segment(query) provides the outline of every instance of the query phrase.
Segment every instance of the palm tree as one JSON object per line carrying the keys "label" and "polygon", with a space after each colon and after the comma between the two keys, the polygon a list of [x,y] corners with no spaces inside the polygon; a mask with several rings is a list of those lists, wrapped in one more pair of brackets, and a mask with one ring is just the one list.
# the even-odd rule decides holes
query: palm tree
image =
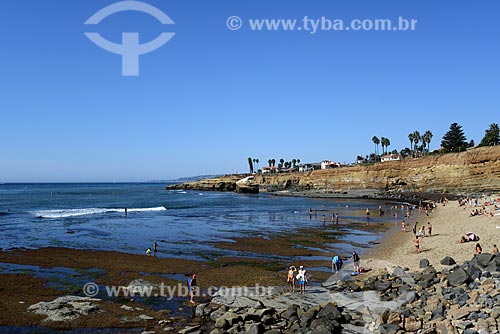
{"label": "palm tree", "polygon": [[390,140],[389,138],[385,138],[386,140],[385,144],[386,150],[386,155],[388,152],[388,148],[391,144]]}
{"label": "palm tree", "polygon": [[251,157],[249,157],[248,160],[249,167],[250,171],[250,174],[253,174],[254,169],[253,168],[253,162]]}
{"label": "palm tree", "polygon": [[297,164],[300,164],[301,160],[299,159],[297,159]]}
{"label": "palm tree", "polygon": [[275,167],[276,161],[277,160],[273,159],[271,161],[273,167]]}
{"label": "palm tree", "polygon": [[[388,138],[382,137],[381,138],[381,143],[383,150],[383,154],[387,154],[388,153],[387,148],[388,150],[388,146],[390,146],[390,140]],[[385,146],[385,151],[384,149]]]}
{"label": "palm tree", "polygon": [[414,137],[414,133],[410,133],[408,136],[408,138],[410,142],[410,151],[412,152],[412,156],[414,155],[413,152],[413,147]]}
{"label": "palm tree", "polygon": [[382,137],[381,136],[380,141],[382,148],[382,155],[385,155],[385,149],[386,139],[385,137]]}
{"label": "palm tree", "polygon": [[258,166],[259,162],[260,162],[258,158],[256,159],[257,169],[258,171]]}
{"label": "palm tree", "polygon": [[426,142],[427,146],[427,152],[429,155],[430,151],[430,144],[432,140],[433,135],[431,131],[429,130],[427,130],[424,135],[425,139],[423,140]]}
{"label": "palm tree", "polygon": [[418,144],[421,140],[421,136],[419,132],[420,131],[416,131],[413,133],[414,139],[413,138],[414,144],[414,150],[417,151],[417,146]]}
{"label": "palm tree", "polygon": [[279,168],[283,167],[285,160],[282,158],[280,159]]}
{"label": "palm tree", "polygon": [[272,159],[269,159],[268,162],[269,167],[273,166],[272,165]]}
{"label": "palm tree", "polygon": [[375,154],[378,155],[378,145],[380,144],[380,140],[377,136],[373,136],[372,140],[375,145]]}
{"label": "palm tree", "polygon": [[292,167],[295,168],[297,161],[296,159],[292,159]]}

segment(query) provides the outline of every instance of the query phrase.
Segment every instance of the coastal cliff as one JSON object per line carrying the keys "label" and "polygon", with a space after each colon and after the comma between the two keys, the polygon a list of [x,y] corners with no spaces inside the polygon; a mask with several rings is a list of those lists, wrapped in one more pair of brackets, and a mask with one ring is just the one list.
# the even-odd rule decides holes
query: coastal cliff
{"label": "coastal cliff", "polygon": [[[500,191],[500,147],[482,147],[469,150],[465,152],[433,156],[423,158],[347,167],[325,170],[318,170],[306,173],[287,173],[267,175],[255,175],[254,183],[259,185],[260,192],[285,192],[291,194],[305,192],[318,194],[360,197],[368,191],[373,194],[382,192],[386,194],[419,193],[456,195],[474,193],[484,193]],[[167,188],[172,189],[214,190],[223,191],[235,191],[235,183],[246,175],[228,175],[189,183],[176,184]]]}

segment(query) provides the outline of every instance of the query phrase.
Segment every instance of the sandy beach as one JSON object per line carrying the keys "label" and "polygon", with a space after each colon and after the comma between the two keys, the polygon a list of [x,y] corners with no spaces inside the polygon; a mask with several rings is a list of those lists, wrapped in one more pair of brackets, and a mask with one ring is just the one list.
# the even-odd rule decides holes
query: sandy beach
{"label": "sandy beach", "polygon": [[[469,217],[473,208],[466,206],[459,207],[458,201],[451,201],[445,206],[439,204],[427,217],[424,212],[414,211],[408,223],[407,232],[402,232],[400,225],[396,226],[386,234],[379,246],[368,253],[362,261],[362,266],[375,272],[386,269],[390,272],[395,266],[406,267],[412,270],[417,270],[421,259],[427,259],[438,270],[444,267],[439,262],[446,256],[450,256],[458,263],[470,260],[474,254],[476,242],[459,243],[458,240],[467,232],[475,232],[480,238],[479,243],[482,247],[484,252],[491,252],[494,244],[500,244],[500,215],[489,218],[483,216]],[[413,243],[414,235],[412,231],[412,223],[418,221],[418,226],[427,225],[427,221],[432,223],[432,237],[426,236],[421,240],[421,253],[417,254]],[[495,212],[494,205],[486,207],[488,212]],[[478,208],[482,204],[492,199],[488,198],[480,200]]]}

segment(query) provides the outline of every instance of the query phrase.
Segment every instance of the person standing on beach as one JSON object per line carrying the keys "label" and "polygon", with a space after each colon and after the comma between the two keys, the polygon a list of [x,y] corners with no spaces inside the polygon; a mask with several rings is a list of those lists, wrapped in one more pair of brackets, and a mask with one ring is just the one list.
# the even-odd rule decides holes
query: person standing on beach
{"label": "person standing on beach", "polygon": [[406,222],[403,220],[401,223],[401,229],[403,232],[407,232],[406,229]]}
{"label": "person standing on beach", "polygon": [[428,232],[429,238],[432,234],[432,225],[429,221],[427,225]]}
{"label": "person standing on beach", "polygon": [[495,254],[499,252],[499,249],[498,249],[496,244],[493,245],[492,254]]}
{"label": "person standing on beach", "polygon": [[335,219],[335,222],[338,226],[339,220],[339,215],[337,212]]}
{"label": "person standing on beach", "polygon": [[417,232],[418,222],[416,222],[413,224],[413,228],[412,229],[415,236],[417,235]]}
{"label": "person standing on beach", "polygon": [[307,282],[307,276],[306,271],[303,266],[300,266],[296,278],[299,284],[301,294],[304,295],[305,291],[305,285]]}
{"label": "person standing on beach", "polygon": [[324,214],[322,217],[323,226],[326,226],[326,217]]}
{"label": "person standing on beach", "polygon": [[154,242],[153,247],[154,257],[158,256],[157,255],[157,244],[158,243]]}
{"label": "person standing on beach", "polygon": [[294,266],[290,266],[287,275],[287,281],[289,285],[290,291],[291,292],[295,292],[295,275],[296,269]]}
{"label": "person standing on beach", "polygon": [[418,235],[415,235],[414,244],[416,249],[416,253],[419,254],[420,252],[421,240]]}
{"label": "person standing on beach", "polygon": [[196,274],[193,273],[187,280],[189,292],[190,294],[190,302],[191,304],[195,304],[194,297],[194,289],[195,289],[197,285],[196,278]]}
{"label": "person standing on beach", "polygon": [[354,273],[359,273],[359,266],[360,258],[356,251],[353,251],[352,255],[353,256],[349,259],[353,261],[354,267]]}

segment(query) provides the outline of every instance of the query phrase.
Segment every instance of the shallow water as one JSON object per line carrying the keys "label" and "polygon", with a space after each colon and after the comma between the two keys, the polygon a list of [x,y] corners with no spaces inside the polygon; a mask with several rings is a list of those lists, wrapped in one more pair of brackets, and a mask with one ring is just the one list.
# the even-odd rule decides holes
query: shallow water
{"label": "shallow water", "polygon": [[[251,236],[268,237],[277,233],[294,231],[303,228],[323,228],[323,214],[326,220],[326,227],[330,228],[332,211],[340,214],[338,229],[343,233],[340,243],[331,243],[333,248],[353,249],[350,241],[356,242],[358,246],[368,245],[381,237],[381,231],[367,231],[361,228],[366,222],[364,210],[369,207],[372,212],[370,225],[377,226],[396,221],[386,203],[374,201],[335,199],[319,199],[288,197],[277,197],[264,194],[248,195],[229,193],[189,191],[167,191],[164,183],[131,183],[105,184],[0,184],[0,227],[3,232],[0,242],[0,248],[7,249],[22,247],[31,248],[50,246],[121,251],[135,253],[144,253],[154,242],[158,242],[158,256],[203,260],[211,260],[220,256],[263,256],[240,252],[217,249],[213,244],[222,241],[229,241],[234,237]],[[379,204],[385,207],[386,215],[375,217]],[[315,211],[312,215],[307,214],[310,207]]]}

